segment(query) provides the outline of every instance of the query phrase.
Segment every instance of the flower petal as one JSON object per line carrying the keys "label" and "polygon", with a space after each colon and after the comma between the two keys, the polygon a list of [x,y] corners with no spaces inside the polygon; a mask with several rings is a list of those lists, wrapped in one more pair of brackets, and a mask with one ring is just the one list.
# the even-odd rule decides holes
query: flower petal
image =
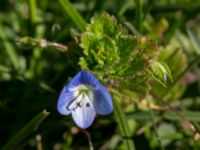
{"label": "flower petal", "polygon": [[71,81],[68,86],[69,90],[70,89],[74,88],[81,84],[86,84],[90,85],[94,87],[99,84],[99,82],[94,75],[93,75],[87,71],[85,71],[81,70]]}
{"label": "flower petal", "polygon": [[96,115],[95,109],[94,109],[93,105],[89,99],[89,97],[87,95],[83,94],[84,95],[80,95],[76,101],[82,103],[79,103],[78,107],[74,110],[72,111],[72,115],[73,119],[78,126],[84,129],[89,127],[93,122]]}
{"label": "flower petal", "polygon": [[103,115],[111,113],[113,109],[112,103],[112,99],[110,94],[108,90],[103,86],[101,84],[100,88],[99,88],[95,90],[94,91],[94,101],[93,101],[96,113],[99,114]]}
{"label": "flower petal", "polygon": [[57,109],[59,113],[63,115],[67,115],[71,113],[71,111],[67,109],[67,108],[70,103],[75,97],[74,98],[74,93],[72,92],[67,91],[67,89],[68,88],[64,87],[59,97],[57,105]]}

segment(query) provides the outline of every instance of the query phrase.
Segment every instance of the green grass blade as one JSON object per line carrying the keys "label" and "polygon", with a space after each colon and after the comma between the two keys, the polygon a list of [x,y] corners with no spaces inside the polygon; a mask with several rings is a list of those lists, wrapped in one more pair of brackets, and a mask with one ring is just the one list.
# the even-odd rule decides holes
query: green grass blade
{"label": "green grass blade", "polygon": [[123,16],[124,14],[129,8],[133,3],[133,1],[132,0],[128,0],[128,1],[124,3],[124,4],[121,8],[118,13],[118,16]]}
{"label": "green grass blade", "polygon": [[3,45],[8,56],[8,57],[10,60],[15,70],[18,70],[20,68],[19,57],[16,52],[16,50],[12,44],[6,39],[6,33],[5,33],[2,25],[0,22],[0,39],[3,40]]}
{"label": "green grass blade", "polygon": [[192,45],[196,51],[197,54],[200,54],[200,45],[199,45],[197,40],[194,35],[190,29],[187,29],[187,33],[189,37],[192,44]]}
{"label": "green grass blade", "polygon": [[[129,127],[127,123],[126,117],[122,110],[121,110],[120,106],[116,100],[114,100],[114,115],[119,127],[122,137],[126,138],[124,140],[124,141],[127,150],[135,150],[135,149],[132,137],[131,133],[129,129]],[[117,99],[116,96],[115,99]]]}
{"label": "green grass blade", "polygon": [[1,150],[14,150],[19,143],[21,142],[29,135],[38,128],[39,125],[49,114],[50,113],[45,110],[43,111],[36,116],[28,123],[13,136],[4,146]]}
{"label": "green grass blade", "polygon": [[36,23],[37,15],[36,16],[37,12],[36,14],[36,7],[37,9],[36,4],[36,0],[29,0],[29,5],[30,9],[29,7],[30,11],[30,17],[31,23]]}
{"label": "green grass blade", "polygon": [[136,28],[141,34],[142,30],[142,5],[140,0],[135,0],[135,12],[136,10],[135,14]]}
{"label": "green grass blade", "polygon": [[84,31],[86,24],[86,22],[85,21],[79,13],[73,6],[69,1],[70,0],[59,0],[60,4],[61,4],[65,11],[73,21],[78,27],[81,31]]}

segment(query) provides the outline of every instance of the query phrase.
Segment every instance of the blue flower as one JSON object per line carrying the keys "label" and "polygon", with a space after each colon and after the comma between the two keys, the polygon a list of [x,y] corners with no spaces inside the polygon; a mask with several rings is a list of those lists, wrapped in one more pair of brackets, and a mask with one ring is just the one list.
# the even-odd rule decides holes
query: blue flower
{"label": "blue flower", "polygon": [[64,87],[59,97],[57,108],[60,114],[65,115],[73,114],[72,115],[72,117],[75,122],[79,127],[84,128],[88,128],[93,122],[96,115],[96,114],[105,115],[111,113],[113,108],[112,103],[112,99],[110,94],[106,88],[95,78],[95,76],[88,72],[82,70],[71,80],[69,84]]}

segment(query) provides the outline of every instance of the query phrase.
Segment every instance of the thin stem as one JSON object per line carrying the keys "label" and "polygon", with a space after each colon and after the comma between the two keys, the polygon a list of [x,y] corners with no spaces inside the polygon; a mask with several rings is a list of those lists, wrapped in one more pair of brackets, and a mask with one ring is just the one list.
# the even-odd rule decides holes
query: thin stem
{"label": "thin stem", "polygon": [[124,141],[123,141],[126,146],[126,149],[129,150],[135,150],[134,142],[132,138],[132,135],[130,131],[129,127],[127,123],[126,117],[120,106],[120,105],[117,101],[118,98],[117,97],[113,95],[114,99],[114,115],[119,127],[121,133],[121,137],[122,136]]}
{"label": "thin stem", "polygon": [[87,137],[89,145],[90,150],[94,150],[93,144],[91,138],[91,137],[88,131],[84,130],[81,129],[82,132],[85,133],[85,134]]}
{"label": "thin stem", "polygon": [[155,118],[154,113],[151,108],[150,106],[150,102],[148,98],[147,100],[149,109],[152,122],[154,131],[155,133],[155,135],[158,140],[159,148],[160,146],[161,150],[165,150],[162,144],[157,131],[157,127],[156,122],[154,118]]}
{"label": "thin stem", "polygon": [[37,150],[43,150],[42,145],[42,138],[40,134],[37,134],[36,136],[36,140]]}

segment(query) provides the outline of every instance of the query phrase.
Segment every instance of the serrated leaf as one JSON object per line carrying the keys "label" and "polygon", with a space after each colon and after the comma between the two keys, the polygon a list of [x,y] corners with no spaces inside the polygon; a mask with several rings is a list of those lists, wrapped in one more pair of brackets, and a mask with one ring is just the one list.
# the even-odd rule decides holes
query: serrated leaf
{"label": "serrated leaf", "polygon": [[[87,25],[86,30],[81,36],[81,41],[80,45],[83,50],[84,55],[80,58],[80,62],[81,68],[86,68],[95,72],[100,72],[101,75],[96,74],[102,78],[106,77],[108,81],[113,81],[119,83],[118,88],[122,87],[131,89],[134,92],[138,94],[140,98],[145,96],[148,92],[150,88],[149,82],[152,78],[152,74],[149,73],[151,68],[151,62],[157,62],[158,57],[157,46],[155,42],[149,38],[144,36],[137,36],[129,34],[127,32],[117,21],[114,17],[109,15],[106,13],[102,13],[92,18],[90,24]],[[169,68],[165,65],[160,64],[160,71],[158,72],[164,73],[162,76],[158,73],[158,77],[156,78],[164,84],[165,82],[165,76],[168,76],[171,80],[171,74]]]}

